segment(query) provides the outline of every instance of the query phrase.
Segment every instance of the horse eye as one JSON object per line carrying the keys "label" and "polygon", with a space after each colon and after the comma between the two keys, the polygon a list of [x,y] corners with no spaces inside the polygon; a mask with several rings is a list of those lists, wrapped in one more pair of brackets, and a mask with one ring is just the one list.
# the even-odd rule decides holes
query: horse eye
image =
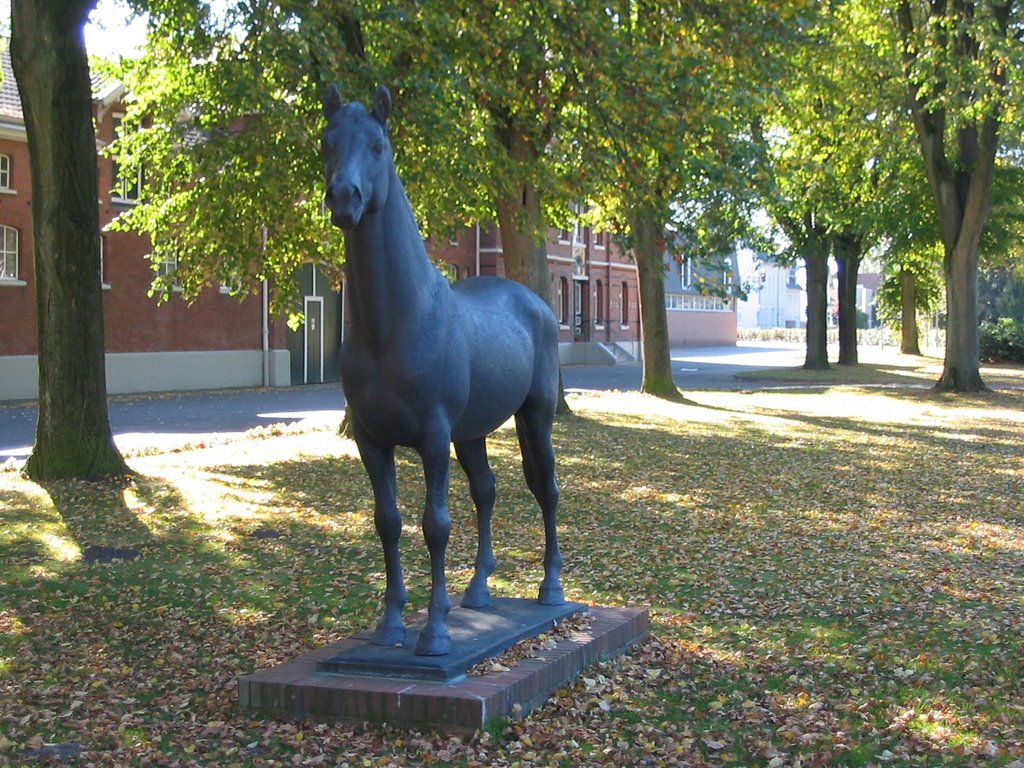
{"label": "horse eye", "polygon": [[384,145],[383,140],[377,139],[374,143],[372,147],[373,152],[377,155],[381,155],[384,150]]}

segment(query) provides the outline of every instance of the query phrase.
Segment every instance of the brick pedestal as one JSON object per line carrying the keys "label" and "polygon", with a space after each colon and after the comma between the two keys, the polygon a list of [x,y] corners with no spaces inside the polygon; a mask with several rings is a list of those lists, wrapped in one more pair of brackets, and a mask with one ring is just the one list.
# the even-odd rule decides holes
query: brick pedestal
{"label": "brick pedestal", "polygon": [[369,642],[365,637],[352,637],[302,655],[276,667],[244,676],[239,682],[240,706],[244,712],[259,716],[335,721],[384,722],[404,727],[470,733],[514,712],[524,714],[547,701],[553,692],[579,675],[589,665],[621,654],[629,647],[643,642],[650,632],[647,609],[592,607],[588,609],[592,620],[589,628],[559,641],[556,647],[522,661],[508,671],[463,677],[451,682],[433,682],[395,677],[363,676],[322,672],[318,664],[347,650]]}

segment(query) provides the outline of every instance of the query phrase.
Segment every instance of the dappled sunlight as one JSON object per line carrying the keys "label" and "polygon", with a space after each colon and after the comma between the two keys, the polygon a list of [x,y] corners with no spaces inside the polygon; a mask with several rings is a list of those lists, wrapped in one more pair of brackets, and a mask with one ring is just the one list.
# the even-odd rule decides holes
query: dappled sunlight
{"label": "dappled sunlight", "polygon": [[[960,708],[941,695],[924,701],[917,701],[909,706],[894,706],[886,713],[890,720],[889,729],[895,732],[905,731],[930,744],[933,748],[941,750],[956,748],[966,751],[977,750],[984,755],[988,742],[972,727],[965,724],[965,713],[961,712]],[[991,748],[994,752],[998,748],[993,744]]]}
{"label": "dappled sunlight", "polygon": [[218,618],[237,626],[247,626],[259,625],[271,618],[271,614],[267,611],[258,609],[248,606],[221,606],[215,611]]}
{"label": "dappled sunlight", "polygon": [[71,538],[65,535],[59,535],[55,533],[44,532],[37,535],[38,540],[46,546],[49,556],[54,560],[66,562],[71,562],[77,560],[81,557],[81,549]]}

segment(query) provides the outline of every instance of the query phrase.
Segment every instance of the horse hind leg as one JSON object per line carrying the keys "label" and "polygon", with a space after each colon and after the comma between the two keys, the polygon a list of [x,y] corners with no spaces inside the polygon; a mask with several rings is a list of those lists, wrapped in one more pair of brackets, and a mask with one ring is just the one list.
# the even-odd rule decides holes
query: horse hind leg
{"label": "horse hind leg", "polygon": [[455,448],[458,460],[468,479],[477,518],[477,549],[474,573],[460,604],[465,608],[482,609],[490,605],[491,597],[488,586],[488,579],[495,569],[496,563],[493,551],[491,523],[495,499],[496,480],[488,461],[485,438],[456,443]]}
{"label": "horse hind leg", "polygon": [[553,408],[543,409],[533,407],[529,399],[516,415],[516,424],[526,482],[538,502],[542,512],[545,532],[544,575],[538,594],[538,602],[544,605],[562,605],[565,600],[560,578],[562,563],[557,537],[557,512],[559,493],[555,472],[554,450],[551,437]]}

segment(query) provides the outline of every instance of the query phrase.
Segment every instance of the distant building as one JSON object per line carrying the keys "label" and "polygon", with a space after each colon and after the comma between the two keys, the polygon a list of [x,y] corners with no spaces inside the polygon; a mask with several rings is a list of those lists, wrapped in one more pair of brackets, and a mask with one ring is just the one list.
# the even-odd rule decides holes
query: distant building
{"label": "distant building", "polygon": [[806,305],[803,269],[797,265],[781,266],[763,258],[755,261],[747,288],[748,294],[740,313],[744,321],[744,327],[767,328],[804,328],[806,321]]}
{"label": "distant building", "polygon": [[725,261],[723,270],[713,269],[694,259],[685,259],[678,262],[669,256],[665,258],[665,297],[670,345],[675,346],[711,346],[732,345],[736,343],[737,324],[736,299],[733,294],[739,272],[737,256],[733,253]]}

